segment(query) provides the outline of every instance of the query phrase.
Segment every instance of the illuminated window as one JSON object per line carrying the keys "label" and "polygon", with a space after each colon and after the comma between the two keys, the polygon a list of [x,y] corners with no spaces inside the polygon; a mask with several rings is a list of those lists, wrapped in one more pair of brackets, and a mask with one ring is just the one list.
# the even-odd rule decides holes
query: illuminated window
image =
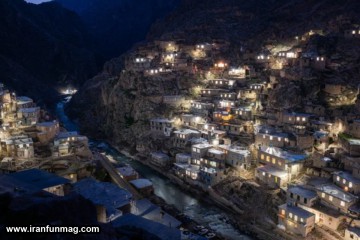
{"label": "illuminated window", "polygon": [[262,175],[265,176],[267,174],[264,172],[262,172]]}
{"label": "illuminated window", "polygon": [[343,179],[343,184],[346,184],[346,179]]}
{"label": "illuminated window", "polygon": [[300,117],[296,117],[296,120],[299,121],[300,121]]}
{"label": "illuminated window", "polygon": [[333,201],[333,197],[331,196],[329,196],[329,201]]}
{"label": "illuminated window", "polygon": [[263,135],[263,139],[267,138],[265,137],[267,136]]}
{"label": "illuminated window", "polygon": [[261,159],[264,160],[264,154],[261,154]]}
{"label": "illuminated window", "polygon": [[356,34],[356,31],[354,30],[353,29],[352,34]]}
{"label": "illuminated window", "polygon": [[321,197],[324,198],[325,198],[325,193],[321,193]]}
{"label": "illuminated window", "polygon": [[297,221],[298,220],[298,216],[296,215],[294,215],[294,220]]}
{"label": "illuminated window", "polygon": [[345,202],[343,201],[341,201],[340,204],[343,208],[345,206]]}
{"label": "illuminated window", "polygon": [[273,136],[270,136],[270,140],[273,140]]}
{"label": "illuminated window", "polygon": [[349,182],[349,188],[352,188],[353,186],[352,182]]}
{"label": "illuminated window", "polygon": [[283,215],[285,215],[285,210],[283,208],[281,211],[282,216]]}
{"label": "illuminated window", "polygon": [[270,156],[266,156],[266,161],[269,162],[270,162]]}
{"label": "illuminated window", "polygon": [[340,177],[338,175],[336,179],[339,183],[340,180]]}
{"label": "illuminated window", "polygon": [[272,163],[275,164],[276,163],[276,159],[274,158],[272,158]]}
{"label": "illuminated window", "polygon": [[289,117],[289,121],[293,120],[291,119],[293,118]]}
{"label": "illuminated window", "polygon": [[281,166],[282,165],[281,161],[278,161],[278,165]]}
{"label": "illuminated window", "polygon": [[293,216],[293,214],[291,213],[289,213],[289,217],[292,218]]}
{"label": "illuminated window", "polygon": [[303,224],[304,220],[303,218],[302,218],[300,218],[300,222],[302,222]]}
{"label": "illuminated window", "polygon": [[306,121],[306,118],[304,117],[303,116],[302,121]]}

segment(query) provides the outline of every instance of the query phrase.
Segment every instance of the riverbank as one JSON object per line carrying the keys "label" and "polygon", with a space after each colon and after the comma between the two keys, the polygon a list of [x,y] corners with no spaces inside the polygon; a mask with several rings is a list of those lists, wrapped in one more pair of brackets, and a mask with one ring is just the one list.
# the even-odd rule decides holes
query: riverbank
{"label": "riverbank", "polygon": [[235,227],[240,231],[253,239],[284,239],[277,232],[271,233],[262,229],[261,226],[256,225],[252,223],[246,222],[241,218],[243,211],[237,208],[233,204],[220,201],[218,200],[223,198],[210,188],[206,191],[205,189],[200,190],[200,189],[186,183],[169,172],[165,172],[155,166],[152,165],[145,161],[143,161],[137,157],[131,155],[128,151],[124,149],[120,149],[109,142],[112,147],[125,156],[147,166],[160,174],[165,177],[169,179],[180,188],[185,191],[195,195],[199,199],[200,199],[221,209],[228,215],[231,223]]}

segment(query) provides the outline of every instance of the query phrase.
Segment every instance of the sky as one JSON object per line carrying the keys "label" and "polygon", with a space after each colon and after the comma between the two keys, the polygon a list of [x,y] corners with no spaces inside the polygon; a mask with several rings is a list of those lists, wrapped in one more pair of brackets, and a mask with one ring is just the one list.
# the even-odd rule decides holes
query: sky
{"label": "sky", "polygon": [[52,0],[24,0],[27,2],[38,4],[43,2],[47,2]]}

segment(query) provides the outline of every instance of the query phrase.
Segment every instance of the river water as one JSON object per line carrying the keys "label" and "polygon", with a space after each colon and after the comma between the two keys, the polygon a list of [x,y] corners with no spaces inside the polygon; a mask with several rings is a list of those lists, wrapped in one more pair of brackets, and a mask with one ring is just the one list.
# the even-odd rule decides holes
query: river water
{"label": "river water", "polygon": [[[208,226],[216,232],[228,239],[252,239],[240,232],[230,224],[219,219],[227,215],[222,210],[217,207],[195,198],[190,194],[182,190],[168,179],[149,167],[131,159],[123,155],[110,146],[102,142],[96,141],[91,142],[96,145],[100,144],[104,145],[106,153],[110,155],[119,162],[129,164],[143,177],[151,180],[153,184],[155,194],[165,200],[166,203],[175,205],[175,207],[200,224]],[[74,131],[78,130],[77,125],[70,120],[66,115],[64,111],[64,107],[67,101],[64,100],[57,103],[56,109],[56,113],[63,126],[69,131]]]}

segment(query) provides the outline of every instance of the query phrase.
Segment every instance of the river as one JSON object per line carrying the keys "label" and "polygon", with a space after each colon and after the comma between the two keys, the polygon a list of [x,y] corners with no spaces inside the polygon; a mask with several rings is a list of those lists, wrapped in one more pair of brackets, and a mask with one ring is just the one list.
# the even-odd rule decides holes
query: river
{"label": "river", "polygon": [[[227,215],[219,208],[199,200],[195,198],[190,194],[182,190],[168,179],[149,167],[136,161],[132,160],[118,152],[117,150],[102,142],[92,140],[91,142],[96,145],[100,144],[105,145],[105,151],[115,159],[120,162],[129,164],[142,176],[152,181],[155,194],[165,200],[166,204],[173,204],[175,207],[200,224],[209,226],[216,232],[228,239],[252,239],[240,232],[230,224],[222,221],[220,218]],[[56,113],[60,121],[65,128],[70,131],[74,131],[78,130],[78,126],[65,115],[64,107],[67,101],[64,100],[57,103],[56,108]]]}

